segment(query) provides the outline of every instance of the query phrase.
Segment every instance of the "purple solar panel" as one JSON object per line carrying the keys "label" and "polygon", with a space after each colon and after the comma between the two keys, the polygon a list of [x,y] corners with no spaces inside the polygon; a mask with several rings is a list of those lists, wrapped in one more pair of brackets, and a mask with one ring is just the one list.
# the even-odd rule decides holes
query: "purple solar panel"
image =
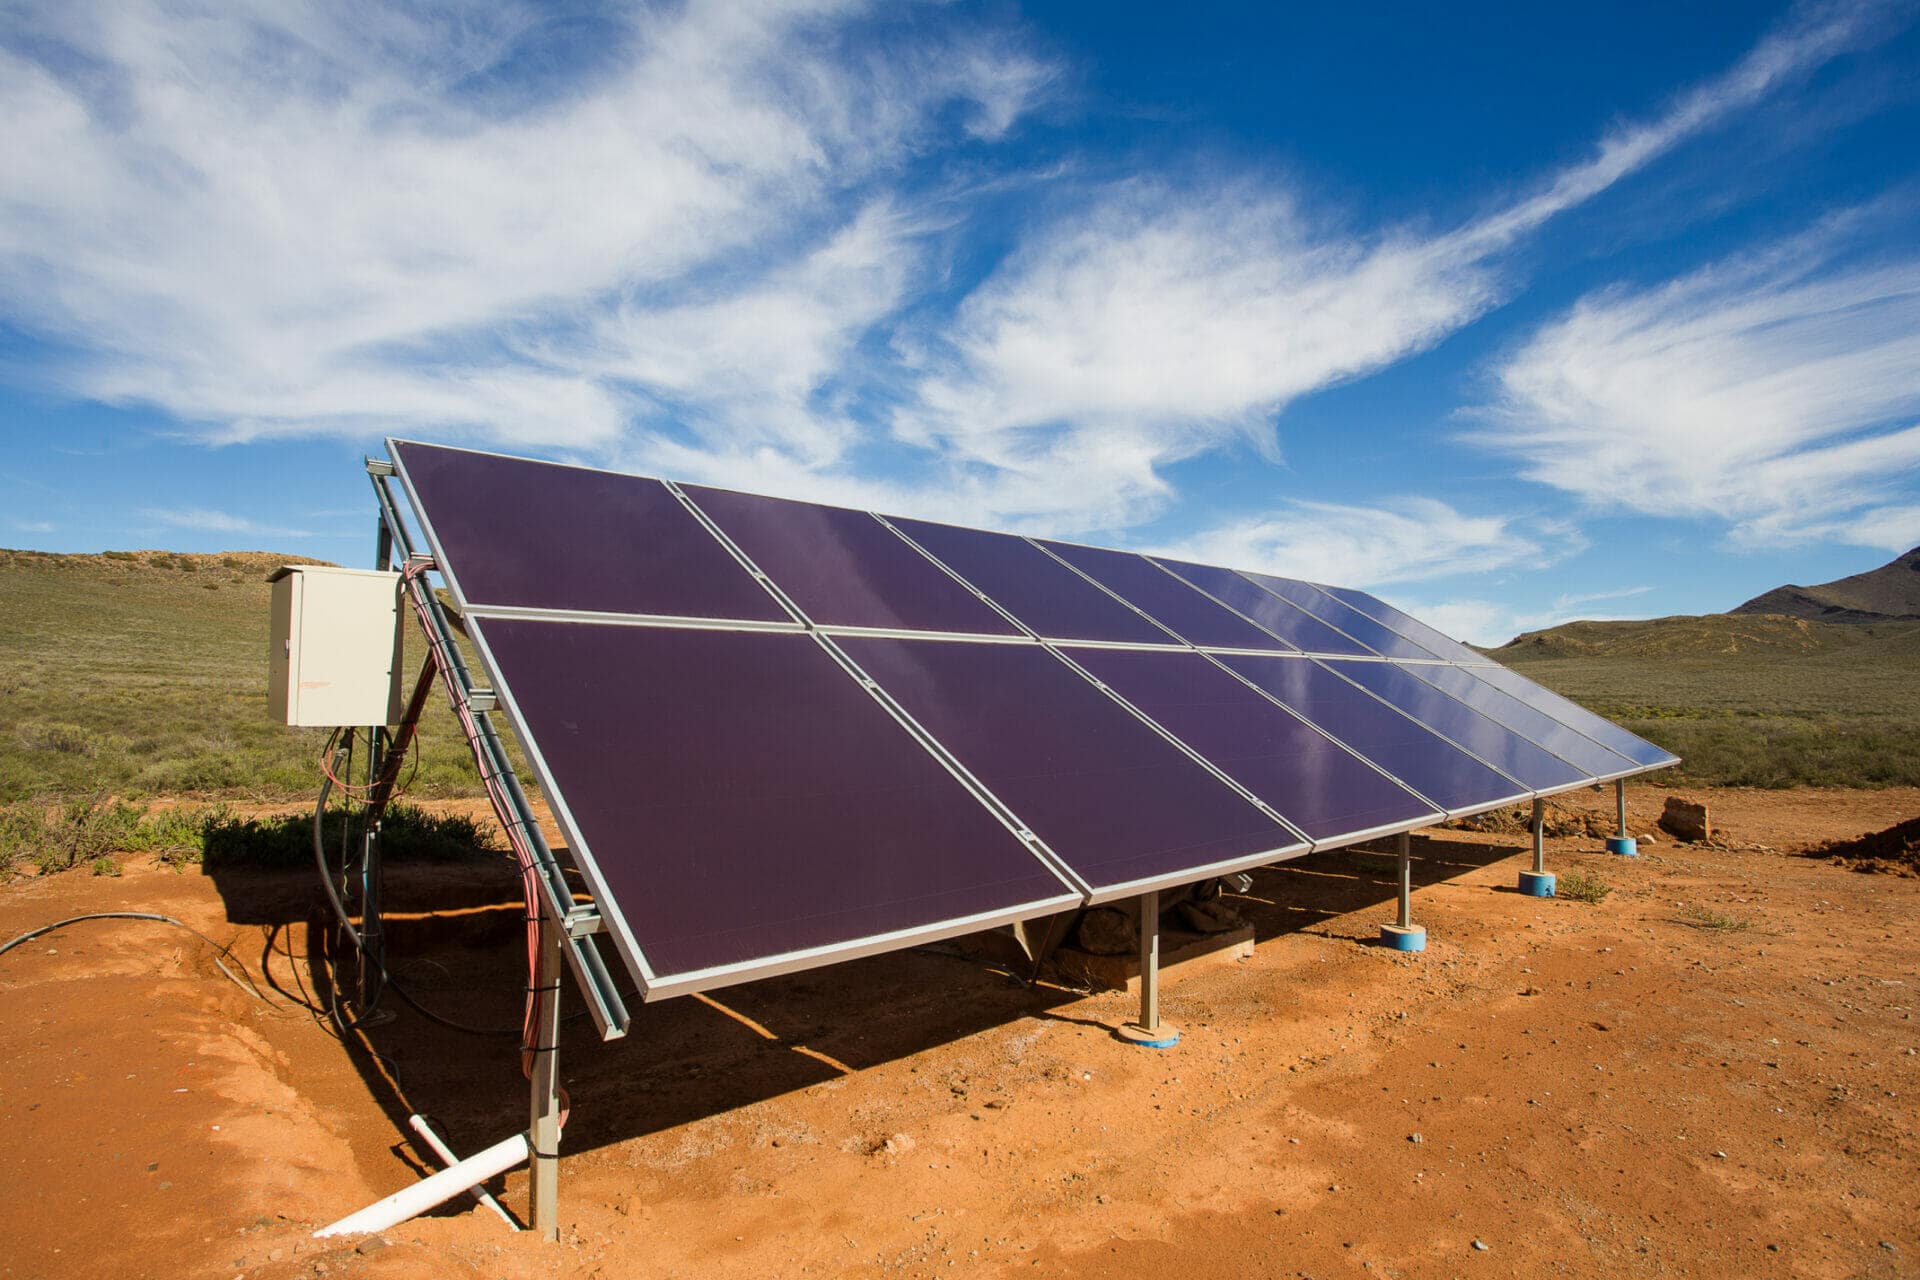
{"label": "purple solar panel", "polygon": [[1376,657],[1375,653],[1295,605],[1259,587],[1233,570],[1161,558],[1159,563],[1202,590],[1214,596],[1299,649],[1307,652]]}
{"label": "purple solar panel", "polygon": [[1074,652],[1074,660],[1272,807],[1317,843],[1437,816],[1433,807],[1198,653],[1087,649]]}
{"label": "purple solar panel", "polygon": [[805,634],[696,630],[478,618],[474,625],[516,714],[544,763],[546,777],[591,854],[590,864],[657,981],[731,965],[746,971],[786,952],[844,946],[898,931],[928,930],[972,917],[1036,912],[1081,900]]}
{"label": "purple solar panel", "polygon": [[411,443],[395,443],[392,451],[442,565],[469,606],[505,606],[702,618],[789,622],[790,618],[701,524],[656,480]]}
{"label": "purple solar panel", "polygon": [[928,551],[1040,635],[1047,638],[1176,645],[1178,640],[1023,539],[1015,536],[892,517],[893,523]]}
{"label": "purple solar panel", "polygon": [[1359,641],[1379,654],[1396,658],[1433,659],[1435,655],[1355,609],[1327,595],[1306,582],[1248,572],[1245,577]]}
{"label": "purple solar panel", "polygon": [[815,623],[823,625],[1017,636],[1018,629],[869,513],[687,485],[684,491]]}
{"label": "purple solar panel", "polygon": [[1447,636],[1443,633],[1368,593],[1352,589],[1321,585],[1319,589],[1444,659],[1456,662],[1482,664],[1491,661],[1486,656]]}
{"label": "purple solar panel", "polygon": [[1505,667],[1497,666],[1476,666],[1470,670],[1475,677],[1484,680],[1561,721],[1642,767],[1660,767],[1678,763],[1678,756],[1634,734]]}
{"label": "purple solar panel", "polygon": [[1131,553],[1046,541],[1046,547],[1190,643],[1196,646],[1290,651],[1291,647],[1239,616],[1144,557]]}
{"label": "purple solar panel", "polygon": [[1423,665],[1405,668],[1411,674],[1426,681],[1596,777],[1606,778],[1635,770],[1635,763],[1568,727],[1559,720],[1480,679],[1460,667]]}
{"label": "purple solar panel", "polygon": [[1327,666],[1357,683],[1534,791],[1554,790],[1592,781],[1593,777],[1430,684],[1413,677],[1400,668],[1389,663],[1327,659]]}
{"label": "purple solar panel", "polygon": [[1192,881],[1304,850],[1305,845],[1040,646],[857,637],[838,641],[847,653],[1102,897]]}
{"label": "purple solar panel", "polygon": [[1522,798],[1531,790],[1448,743],[1427,728],[1316,663],[1307,660],[1230,655],[1221,659],[1276,699],[1334,735],[1449,813],[1471,811]]}

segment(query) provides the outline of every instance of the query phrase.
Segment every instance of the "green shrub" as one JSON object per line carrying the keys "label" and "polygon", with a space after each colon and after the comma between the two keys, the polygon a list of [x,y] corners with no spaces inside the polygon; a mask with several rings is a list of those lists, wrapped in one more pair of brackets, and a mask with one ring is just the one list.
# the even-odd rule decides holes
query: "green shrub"
{"label": "green shrub", "polygon": [[1612,886],[1594,876],[1575,869],[1560,876],[1556,888],[1556,896],[1597,905],[1612,893]]}

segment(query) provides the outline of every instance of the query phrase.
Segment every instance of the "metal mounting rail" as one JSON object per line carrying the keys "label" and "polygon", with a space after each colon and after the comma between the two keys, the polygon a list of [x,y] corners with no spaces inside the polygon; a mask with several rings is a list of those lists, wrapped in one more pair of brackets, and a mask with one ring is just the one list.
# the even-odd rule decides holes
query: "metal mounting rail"
{"label": "metal mounting rail", "polygon": [[[592,934],[604,931],[604,922],[596,904],[577,902],[564,870],[545,839],[492,720],[493,691],[475,683],[456,644],[444,608],[422,574],[403,578],[425,620],[429,651],[450,695],[466,709],[477,729],[469,742],[483,776],[498,783],[506,798],[504,808],[496,801],[496,814],[510,832],[517,832],[533,856],[535,878],[550,916],[564,923],[563,951],[603,1041],[623,1037],[631,1027],[631,1015]],[[389,488],[392,463],[369,459],[368,470],[384,522],[405,560],[416,563],[432,559],[416,550]]]}

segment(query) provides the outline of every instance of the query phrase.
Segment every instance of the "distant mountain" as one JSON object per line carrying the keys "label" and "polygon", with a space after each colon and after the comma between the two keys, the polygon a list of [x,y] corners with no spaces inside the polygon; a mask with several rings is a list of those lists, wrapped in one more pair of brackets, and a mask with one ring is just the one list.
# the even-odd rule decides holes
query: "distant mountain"
{"label": "distant mountain", "polygon": [[1920,618],[1920,547],[1915,548],[1880,568],[1813,587],[1790,585],[1778,587],[1737,606],[1731,613],[1779,615],[1809,620],[1848,624],[1866,624]]}

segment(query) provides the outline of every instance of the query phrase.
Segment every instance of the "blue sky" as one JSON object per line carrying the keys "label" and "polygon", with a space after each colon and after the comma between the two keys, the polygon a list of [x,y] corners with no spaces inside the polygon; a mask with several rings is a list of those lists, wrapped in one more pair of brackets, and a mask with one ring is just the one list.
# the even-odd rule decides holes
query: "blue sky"
{"label": "blue sky", "polygon": [[1816,582],[1874,566],[1920,540],[1920,10],[1914,3],[1533,5],[700,4],[27,3],[0,18],[0,546],[73,551],[272,549],[360,564],[371,556],[372,512],[359,460],[390,433],[1214,560],[1369,588],[1482,643],[1562,620],[1721,610],[1782,581]]}

